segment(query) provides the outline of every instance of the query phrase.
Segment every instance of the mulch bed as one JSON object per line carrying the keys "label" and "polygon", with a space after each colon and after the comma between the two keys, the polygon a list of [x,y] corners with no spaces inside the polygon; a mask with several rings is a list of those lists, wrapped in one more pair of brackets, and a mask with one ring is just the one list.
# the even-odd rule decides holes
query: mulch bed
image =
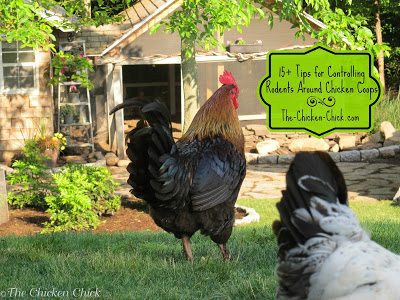
{"label": "mulch bed", "polygon": [[[157,231],[163,231],[154,222],[148,213],[147,205],[143,201],[135,199],[123,199],[120,210],[113,215],[101,216],[101,224],[92,232],[97,233],[111,233],[116,232],[139,231],[148,230],[156,232]],[[0,236],[15,235],[21,236],[38,234],[43,228],[43,223],[49,220],[48,214],[44,212],[28,208],[22,209],[16,209],[10,208],[10,221],[0,225]],[[236,218],[243,218],[246,214],[242,211],[236,211]]]}
{"label": "mulch bed", "polygon": [[[147,208],[145,203],[139,200],[129,200],[123,199],[120,210],[113,215],[101,216],[101,224],[92,232],[99,233],[110,232],[137,231],[147,230],[156,231],[161,230],[154,222],[147,212]],[[28,208],[20,209],[16,209],[10,208],[10,221],[0,225],[0,236],[15,235],[31,235],[39,233],[44,228],[43,223],[49,220],[48,214],[44,212]]]}

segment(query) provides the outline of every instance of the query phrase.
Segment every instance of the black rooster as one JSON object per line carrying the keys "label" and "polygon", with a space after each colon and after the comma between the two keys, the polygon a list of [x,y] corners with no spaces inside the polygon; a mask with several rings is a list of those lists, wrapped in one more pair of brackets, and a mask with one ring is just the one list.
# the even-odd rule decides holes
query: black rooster
{"label": "black rooster", "polygon": [[237,98],[239,91],[237,84],[231,73],[226,71],[220,78],[221,86],[199,110],[189,128],[180,140],[175,143],[173,139],[170,115],[165,105],[157,101],[147,103],[135,100],[128,101],[114,108],[111,113],[119,109],[130,106],[139,107],[143,117],[136,127],[127,135],[128,143],[127,154],[131,161],[127,169],[130,174],[128,182],[132,187],[132,192],[136,197],[144,199],[150,205],[150,213],[156,224],[168,232],[173,233],[176,238],[182,239],[184,251],[188,260],[193,259],[190,243],[190,237],[199,230],[217,243],[225,259],[230,258],[226,244],[231,234],[235,216],[234,207],[246,170],[244,154],[244,139],[236,110],[238,106]]}

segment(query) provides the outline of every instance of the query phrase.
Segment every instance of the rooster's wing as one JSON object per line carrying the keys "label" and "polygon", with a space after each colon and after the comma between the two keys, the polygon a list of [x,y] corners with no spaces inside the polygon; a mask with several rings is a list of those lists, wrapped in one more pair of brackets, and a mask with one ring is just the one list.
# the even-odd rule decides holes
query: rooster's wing
{"label": "rooster's wing", "polygon": [[190,191],[191,204],[193,211],[204,211],[224,202],[231,201],[232,205],[235,203],[240,187],[245,175],[245,158],[236,149],[231,143],[221,138],[214,138],[204,142],[202,154],[199,159],[194,175]]}

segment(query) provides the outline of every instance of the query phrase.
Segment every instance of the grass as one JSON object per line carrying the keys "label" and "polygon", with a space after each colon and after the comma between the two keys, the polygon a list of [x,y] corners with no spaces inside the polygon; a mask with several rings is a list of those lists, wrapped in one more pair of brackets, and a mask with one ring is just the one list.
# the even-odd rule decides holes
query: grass
{"label": "grass", "polygon": [[[118,234],[107,234],[75,233],[40,235],[29,237],[0,237],[0,294],[13,286],[27,293],[32,289],[50,290],[54,289],[67,292],[70,298],[75,287],[90,290],[98,288],[102,299],[273,299],[276,283],[274,274],[277,246],[269,224],[277,217],[274,200],[239,200],[241,205],[253,207],[261,214],[261,222],[236,228],[229,243],[234,260],[227,263],[223,262],[217,248],[209,239],[199,235],[193,237],[193,246],[195,261],[192,265],[183,259],[180,242],[171,235],[164,233],[141,232]],[[365,202],[355,201],[350,204],[363,223],[377,241],[394,252],[400,253],[400,207],[391,206],[389,202]]]}
{"label": "grass", "polygon": [[386,97],[383,98],[380,103],[376,106],[375,113],[375,131],[379,131],[379,129],[381,122],[386,121],[390,121],[392,124],[396,129],[400,129],[400,117],[399,119],[400,111],[400,96],[397,96],[397,98],[395,97],[390,98]]}

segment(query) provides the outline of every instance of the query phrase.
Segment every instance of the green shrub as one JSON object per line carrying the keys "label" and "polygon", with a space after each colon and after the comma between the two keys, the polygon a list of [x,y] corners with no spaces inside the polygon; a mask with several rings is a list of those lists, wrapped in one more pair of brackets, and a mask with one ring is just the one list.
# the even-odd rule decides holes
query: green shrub
{"label": "green shrub", "polygon": [[45,232],[52,232],[72,230],[81,230],[94,228],[98,225],[99,221],[98,217],[92,208],[91,198],[86,194],[86,190],[75,184],[77,182],[71,182],[69,178],[64,177],[64,173],[55,173],[53,177],[58,189],[58,195],[50,195],[45,198],[48,208],[46,211],[50,214],[50,221],[45,224]]}
{"label": "green shrub", "polygon": [[115,188],[118,184],[113,181],[111,174],[106,167],[91,167],[79,165],[69,165],[53,175],[45,163],[47,157],[43,155],[36,139],[25,141],[22,158],[13,163],[14,172],[7,176],[9,184],[13,185],[13,191],[9,193],[8,198],[9,203],[17,208],[33,207],[45,210],[50,214],[50,221],[45,224],[45,232],[73,230],[82,230],[94,228],[100,223],[99,216],[106,213],[112,213],[118,210],[121,202],[120,197],[114,195]]}
{"label": "green shrub", "polygon": [[10,205],[20,208],[27,207],[45,208],[46,204],[44,199],[48,195],[52,194],[54,187],[49,169],[45,164],[47,157],[42,154],[35,140],[26,140],[22,151],[23,155],[21,159],[14,162],[12,166],[14,168],[14,172],[8,175],[7,179],[9,183],[14,186],[13,191],[8,194],[8,201]]}
{"label": "green shrub", "polygon": [[113,181],[111,174],[107,168],[101,167],[91,167],[79,165],[69,165],[60,172],[53,175],[54,181],[57,187],[57,192],[53,195],[48,195],[45,199],[48,206],[47,212],[50,214],[50,221],[46,223],[44,232],[49,232],[73,230],[83,230],[92,228],[96,228],[99,223],[99,215],[106,213],[112,213],[116,211],[120,208],[120,197],[114,195],[115,188],[118,184]]}

